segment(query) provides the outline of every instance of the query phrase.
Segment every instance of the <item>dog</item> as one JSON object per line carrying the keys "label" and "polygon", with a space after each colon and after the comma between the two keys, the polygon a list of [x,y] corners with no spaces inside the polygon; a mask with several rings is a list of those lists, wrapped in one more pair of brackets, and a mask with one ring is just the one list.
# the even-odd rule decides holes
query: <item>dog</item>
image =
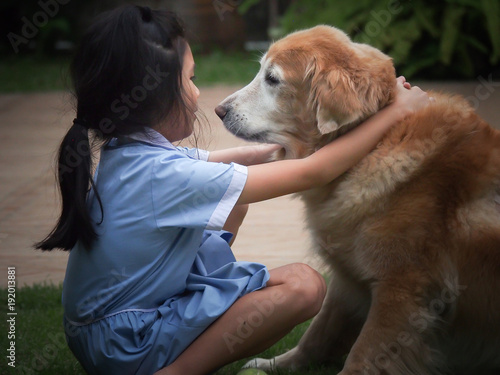
{"label": "dog", "polygon": [[[330,272],[328,291],[322,307],[295,348],[273,359],[255,359],[247,365],[268,371],[277,368],[299,369],[315,363],[344,365],[340,375],[377,374],[414,374],[423,375],[446,374],[498,374],[500,370],[500,133],[479,117],[464,98],[459,96],[428,92],[436,100],[390,129],[374,150],[353,168],[326,186],[299,193],[305,205],[307,223],[314,251],[324,259]],[[284,146],[277,159],[303,158],[345,133],[394,100],[396,85],[395,70],[391,58],[369,45],[354,43],[343,31],[327,26],[319,26],[296,32],[272,44],[261,60],[260,70],[251,83],[228,97],[215,110],[230,132],[246,140],[278,144]]]}

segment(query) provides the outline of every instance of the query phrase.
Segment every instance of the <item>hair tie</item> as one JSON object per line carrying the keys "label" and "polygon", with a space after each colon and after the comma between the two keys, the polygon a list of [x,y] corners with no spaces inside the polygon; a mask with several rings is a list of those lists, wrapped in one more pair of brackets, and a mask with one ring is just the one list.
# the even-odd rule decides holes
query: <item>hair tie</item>
{"label": "hair tie", "polygon": [[146,6],[138,6],[139,9],[141,13],[142,19],[145,22],[151,22],[152,18],[152,9]]}

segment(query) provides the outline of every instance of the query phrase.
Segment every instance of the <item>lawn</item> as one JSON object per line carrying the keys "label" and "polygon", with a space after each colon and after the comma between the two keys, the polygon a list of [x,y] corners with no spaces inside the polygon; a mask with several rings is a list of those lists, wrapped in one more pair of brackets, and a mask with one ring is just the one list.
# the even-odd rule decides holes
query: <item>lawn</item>
{"label": "lawn", "polygon": [[[53,58],[30,56],[11,56],[0,59],[0,93],[47,91],[68,89],[69,85],[68,69],[70,61],[70,57],[57,57]],[[200,86],[219,84],[243,84],[252,80],[259,68],[260,52],[230,52],[214,51],[209,54],[195,54],[196,69],[195,73],[197,78],[196,84]]]}
{"label": "lawn", "polygon": [[[17,290],[15,305],[17,314],[16,319],[15,332],[16,370],[7,365],[8,360],[4,354],[0,363],[0,374],[15,374],[76,375],[84,375],[85,373],[68,348],[66,344],[62,324],[63,311],[61,304],[62,286],[46,285],[37,285],[30,287],[24,287]],[[260,355],[269,358],[294,347],[307,328],[309,321],[298,326],[283,339],[265,352]],[[302,375],[315,375],[336,373],[331,369],[317,367],[306,371],[294,372],[278,371],[273,374]],[[216,371],[215,375],[235,375],[247,360],[241,360]],[[1,348],[9,349],[10,341],[6,334],[1,334]],[[2,332],[7,332],[8,324],[6,319],[2,319]],[[2,288],[1,293],[5,302],[7,299],[7,290]]]}

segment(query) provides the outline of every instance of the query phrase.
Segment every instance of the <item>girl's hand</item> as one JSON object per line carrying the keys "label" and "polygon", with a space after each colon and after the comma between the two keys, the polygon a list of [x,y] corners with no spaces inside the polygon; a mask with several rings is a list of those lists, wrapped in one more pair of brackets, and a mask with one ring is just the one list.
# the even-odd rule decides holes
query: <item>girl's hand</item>
{"label": "girl's hand", "polygon": [[435,99],[430,98],[428,94],[417,86],[412,86],[406,81],[405,77],[401,76],[397,78],[397,83],[396,100],[388,107],[396,107],[401,116],[401,120],[406,117],[413,114],[426,106]]}

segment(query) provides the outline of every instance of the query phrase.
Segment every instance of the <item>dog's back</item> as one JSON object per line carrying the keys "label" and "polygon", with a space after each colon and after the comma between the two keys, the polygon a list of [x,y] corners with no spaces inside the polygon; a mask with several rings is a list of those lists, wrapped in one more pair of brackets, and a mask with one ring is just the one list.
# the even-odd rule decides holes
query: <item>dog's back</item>
{"label": "dog's back", "polygon": [[[418,309],[406,317],[412,329],[426,337],[427,343],[440,353],[439,361],[454,369],[468,374],[477,372],[482,365],[500,367],[500,134],[480,118],[461,97],[432,93],[437,101],[391,130],[374,151],[340,180],[327,187],[304,193],[309,225],[318,250],[335,270],[342,269],[359,288],[370,288],[373,283],[389,280],[405,289],[412,290],[413,297],[419,300]],[[387,310],[387,319],[398,319]]]}

